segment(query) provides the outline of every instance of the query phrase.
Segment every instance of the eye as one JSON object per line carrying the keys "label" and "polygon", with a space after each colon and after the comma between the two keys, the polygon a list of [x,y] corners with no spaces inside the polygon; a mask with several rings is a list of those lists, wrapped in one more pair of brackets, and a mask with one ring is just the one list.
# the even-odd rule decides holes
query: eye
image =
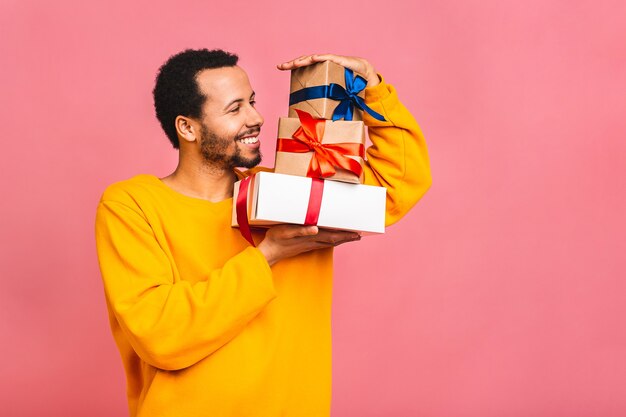
{"label": "eye", "polygon": [[255,107],[256,104],[256,100],[251,100],[250,103],[251,106],[254,107]]}
{"label": "eye", "polygon": [[238,106],[229,111],[229,113],[237,113],[239,111],[240,107]]}

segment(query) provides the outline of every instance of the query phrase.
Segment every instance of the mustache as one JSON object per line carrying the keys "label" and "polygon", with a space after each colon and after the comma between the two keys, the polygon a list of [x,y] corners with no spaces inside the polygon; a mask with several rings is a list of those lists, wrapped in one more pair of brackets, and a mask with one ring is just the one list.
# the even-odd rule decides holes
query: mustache
{"label": "mustache", "polygon": [[253,128],[255,129],[251,129],[238,135],[237,134],[236,140],[238,140],[246,136],[255,135],[261,134],[260,133],[261,128]]}

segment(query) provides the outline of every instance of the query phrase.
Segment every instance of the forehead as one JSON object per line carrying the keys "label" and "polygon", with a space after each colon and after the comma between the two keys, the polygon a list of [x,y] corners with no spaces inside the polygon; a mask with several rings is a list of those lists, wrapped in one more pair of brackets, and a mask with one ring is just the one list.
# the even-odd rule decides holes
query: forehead
{"label": "forehead", "polygon": [[225,103],[238,98],[247,98],[251,95],[253,91],[248,78],[244,70],[237,66],[212,69],[207,69],[198,73],[196,77],[196,81],[200,90],[207,98],[207,102]]}

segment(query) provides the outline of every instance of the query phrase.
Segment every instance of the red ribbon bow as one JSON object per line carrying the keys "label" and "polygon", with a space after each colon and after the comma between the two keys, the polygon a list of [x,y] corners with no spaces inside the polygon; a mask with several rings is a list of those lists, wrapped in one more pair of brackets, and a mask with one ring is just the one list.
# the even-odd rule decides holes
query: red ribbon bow
{"label": "red ribbon bow", "polygon": [[304,153],[314,151],[307,173],[307,177],[318,178],[325,178],[336,174],[336,167],[349,171],[359,178],[364,170],[359,162],[347,157],[346,155],[359,155],[362,159],[364,155],[364,144],[352,143],[323,144],[322,141],[326,120],[313,118],[309,113],[296,109],[301,125],[292,136],[294,140],[282,138],[278,138],[277,151],[287,152]]}

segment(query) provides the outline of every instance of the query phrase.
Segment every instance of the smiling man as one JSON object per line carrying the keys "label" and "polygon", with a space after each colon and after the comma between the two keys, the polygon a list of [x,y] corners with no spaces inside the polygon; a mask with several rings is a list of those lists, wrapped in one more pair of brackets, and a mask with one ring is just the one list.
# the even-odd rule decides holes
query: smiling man
{"label": "smiling man", "polygon": [[[188,50],[171,57],[159,70],[154,91],[156,115],[173,146],[179,150],[179,164],[170,176],[142,175],[108,186],[97,209],[96,239],[111,328],[126,371],[130,415],[139,417],[252,416],[329,416],[331,388],[331,333],[330,328],[333,246],[359,239],[357,233],[320,230],[314,226],[279,225],[253,235],[259,246],[250,247],[237,230],[230,227],[234,181],[256,171],[261,160],[259,136],[264,120],[255,107],[255,94],[244,70],[237,65],[237,56],[220,50]],[[382,122],[364,115],[373,145],[367,150],[365,183],[388,187],[386,224],[395,223],[415,204],[431,184],[426,144],[414,119],[399,101],[393,87],[384,82],[365,59],[330,55],[309,55],[277,66],[283,71],[329,59],[366,77],[366,103],[387,119]],[[242,173],[237,168],[255,168]]]}

